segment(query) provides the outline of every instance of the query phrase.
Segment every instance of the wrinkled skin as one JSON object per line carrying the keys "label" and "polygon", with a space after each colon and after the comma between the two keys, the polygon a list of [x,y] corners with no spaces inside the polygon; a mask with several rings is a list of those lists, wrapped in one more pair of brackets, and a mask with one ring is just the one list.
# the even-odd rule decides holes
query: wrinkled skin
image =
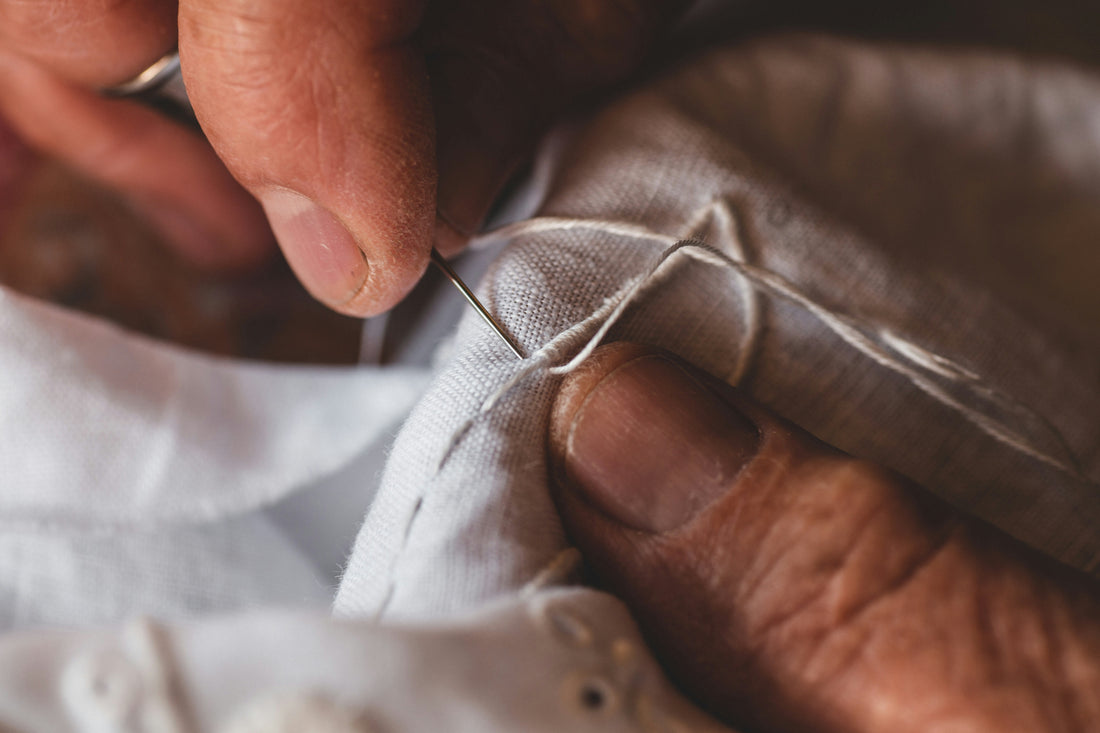
{"label": "wrinkled skin", "polygon": [[[893,473],[838,452],[774,416],[710,376],[631,344],[614,344],[602,349],[564,385],[555,408],[549,450],[557,467],[557,499],[570,534],[599,580],[629,603],[662,660],[683,688],[724,719],[755,731],[1100,731],[1100,592],[1095,581],[1041,557],[993,529],[955,513]],[[622,470],[609,477],[592,466],[618,466],[616,451],[658,476],[664,463],[677,470],[658,482],[621,480]],[[748,417],[748,434],[697,416],[732,404],[726,420]],[[682,475],[717,477],[713,486],[685,486]],[[686,503],[669,502],[668,491],[696,497]],[[735,466],[735,470],[713,474],[714,465]],[[724,465],[718,452],[737,456]]]}
{"label": "wrinkled skin", "polygon": [[[0,208],[7,204],[30,157],[15,137],[128,194],[184,253],[210,268],[244,267],[265,257],[273,242],[262,209],[253,199],[292,190],[322,208],[346,237],[317,217],[274,226],[289,260],[316,298],[348,314],[376,313],[395,304],[420,275],[435,235],[445,252],[454,252],[483,216],[493,196],[556,111],[630,73],[681,2],[632,0],[605,3],[352,1],[167,0],[0,0],[0,111],[16,135],[0,134],[0,156],[13,162],[0,183]],[[776,731],[1100,730],[1100,608],[1094,583],[1022,549],[996,532],[946,510],[891,473],[837,453],[699,374],[712,399],[736,404],[756,428],[755,438],[727,447],[749,461],[685,522],[656,531],[637,528],[659,484],[635,487],[644,501],[627,503],[633,527],[612,518],[624,501],[622,486],[613,501],[579,482],[569,440],[575,417],[604,379],[642,353],[635,346],[607,348],[570,380],[560,400],[550,447],[563,476],[557,498],[571,534],[602,581],[629,601],[663,660],[687,691],[728,721]],[[103,99],[92,91],[130,78],[172,46],[178,35],[187,83],[202,127],[214,146],[133,103]],[[632,395],[619,428],[653,428],[656,404],[675,387]],[[683,410],[656,424],[669,433],[707,442],[677,423]],[[355,257],[336,257],[349,240]]]}
{"label": "wrinkled skin", "polygon": [[[288,260],[313,296],[343,313],[366,316],[393,307],[419,278],[435,238],[444,254],[457,251],[483,218],[495,194],[528,153],[535,140],[559,111],[588,93],[625,78],[683,3],[679,0],[416,2],[405,0],[182,0],[20,0],[0,0],[0,113],[29,145],[64,159],[83,173],[124,191],[192,261],[213,268],[240,268],[265,258],[273,242],[262,211],[249,194],[259,197]],[[174,45],[177,31],[185,81],[202,128],[212,145],[131,102],[103,99],[92,91],[128,80]]]}

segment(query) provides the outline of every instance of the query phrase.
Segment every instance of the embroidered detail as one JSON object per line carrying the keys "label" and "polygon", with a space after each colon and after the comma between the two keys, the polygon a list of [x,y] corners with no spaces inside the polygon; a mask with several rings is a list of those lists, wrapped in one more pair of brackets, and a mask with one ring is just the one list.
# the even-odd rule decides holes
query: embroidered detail
{"label": "embroidered detail", "polygon": [[293,693],[256,699],[248,703],[232,715],[229,721],[219,729],[219,733],[376,733],[380,729],[372,723],[365,711],[336,702],[328,696],[318,693]]}
{"label": "embroidered detail", "polygon": [[533,596],[527,607],[538,629],[558,642],[580,653],[576,657],[576,668],[566,674],[560,684],[560,698],[565,709],[601,725],[607,725],[609,715],[621,716],[645,733],[686,733],[690,728],[676,718],[667,705],[653,700],[658,669],[637,640],[617,635],[623,628],[616,625],[616,635],[609,639],[598,634],[596,628],[572,602],[574,596],[550,593]]}
{"label": "embroidered detail", "polygon": [[76,657],[61,674],[61,696],[79,730],[95,733],[186,733],[192,729],[185,723],[160,628],[147,620],[138,620],[123,631],[121,648],[98,648]]}
{"label": "embroidered detail", "polygon": [[611,682],[602,676],[582,673],[578,673],[567,677],[562,684],[561,693],[563,702],[567,708],[588,716],[606,717],[617,713],[621,706],[621,697]]}

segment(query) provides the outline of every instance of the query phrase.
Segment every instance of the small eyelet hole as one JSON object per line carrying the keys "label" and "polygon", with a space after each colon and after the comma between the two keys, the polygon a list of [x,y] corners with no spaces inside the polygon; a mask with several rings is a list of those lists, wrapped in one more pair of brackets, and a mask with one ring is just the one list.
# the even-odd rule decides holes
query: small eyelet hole
{"label": "small eyelet hole", "polygon": [[582,707],[595,712],[603,709],[607,701],[605,694],[602,688],[598,686],[589,684],[582,687],[580,694],[580,699]]}
{"label": "small eyelet hole", "polygon": [[580,709],[593,714],[600,714],[608,712],[616,704],[616,692],[608,681],[600,677],[593,677],[582,680],[580,685],[576,688],[577,700]]}

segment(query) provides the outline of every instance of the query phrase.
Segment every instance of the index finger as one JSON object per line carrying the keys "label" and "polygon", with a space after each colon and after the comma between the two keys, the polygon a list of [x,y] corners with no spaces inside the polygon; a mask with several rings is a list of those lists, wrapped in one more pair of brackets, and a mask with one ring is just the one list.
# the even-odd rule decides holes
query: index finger
{"label": "index finger", "polygon": [[186,0],[180,7],[180,53],[191,102],[208,138],[234,176],[261,201],[287,259],[307,289],[321,302],[350,315],[370,315],[393,307],[413,285],[427,264],[435,220],[435,170],[434,125],[426,71],[419,53],[405,40],[419,25],[422,3],[391,0],[365,2],[274,0],[258,4],[249,0]]}

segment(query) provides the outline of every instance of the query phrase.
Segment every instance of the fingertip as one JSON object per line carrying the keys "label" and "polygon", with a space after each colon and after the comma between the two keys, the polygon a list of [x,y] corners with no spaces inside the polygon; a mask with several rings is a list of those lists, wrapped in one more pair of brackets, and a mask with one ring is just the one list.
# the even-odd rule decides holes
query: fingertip
{"label": "fingertip", "polygon": [[365,256],[369,266],[368,276],[353,295],[343,303],[335,307],[337,311],[354,317],[370,317],[388,311],[398,304],[415,287],[427,268],[430,258],[430,247],[402,250],[395,256],[393,248],[385,245],[367,248]]}
{"label": "fingertip", "polygon": [[[991,627],[1028,629],[1032,643],[1045,644],[1050,633],[1100,647],[1095,625],[1097,596],[1065,590],[1057,575],[992,530],[968,521],[886,468],[842,454],[697,370],[640,346],[618,344],[602,348],[563,384],[553,408],[548,439],[555,496],[568,535],[582,552],[595,580],[627,602],[664,666],[700,703],[725,720],[792,730],[853,729],[954,727],[999,731],[1037,709],[1028,694],[1043,690],[1028,682],[1064,663],[1054,655],[1020,664],[1011,638],[988,635]],[[578,468],[577,462],[590,462],[593,447],[622,457]],[[1050,632],[1051,608],[1062,626]],[[757,427],[754,441],[742,418]]]}
{"label": "fingertip", "polygon": [[628,529],[659,534],[672,533],[690,524],[733,487],[743,469],[751,462],[761,441],[759,429],[719,393],[707,386],[694,369],[668,354],[622,347],[603,353],[582,379],[567,386],[564,414],[555,423],[553,433],[558,462],[569,491],[575,491]]}
{"label": "fingertip", "polygon": [[396,305],[418,281],[427,265],[427,246],[412,247],[364,242],[357,238],[339,216],[300,193],[283,188],[271,188],[260,192],[260,198],[274,233],[291,267],[305,288],[319,301],[336,311],[352,316],[362,317],[378,314]]}
{"label": "fingertip", "polygon": [[570,430],[577,412],[588,395],[598,383],[625,363],[648,354],[660,353],[655,349],[639,344],[627,342],[615,342],[601,346],[575,370],[566,376],[559,387],[552,409],[548,441],[552,462],[559,478],[564,476],[564,466]]}
{"label": "fingertip", "polygon": [[416,237],[400,242],[364,240],[342,217],[305,195],[283,187],[272,187],[260,191],[259,198],[272,230],[288,262],[300,281],[315,299],[338,312],[355,317],[372,316],[392,308],[415,286],[428,264],[430,244]]}
{"label": "fingertip", "polygon": [[271,188],[260,192],[259,197],[275,235],[290,265],[307,290],[317,299],[333,308],[340,308],[360,291],[367,280],[370,269],[366,256],[349,230],[334,214],[304,195],[285,188]]}
{"label": "fingertip", "polygon": [[433,237],[436,186],[434,132],[427,77],[419,51],[403,40],[419,17],[413,3],[321,3],[322,8],[284,0],[266,5],[261,14],[252,3],[194,0],[181,5],[181,60],[196,114],[207,136],[238,180],[261,199],[272,228],[293,269],[312,296],[336,311],[357,317],[377,314],[394,306],[415,284],[426,267]]}

